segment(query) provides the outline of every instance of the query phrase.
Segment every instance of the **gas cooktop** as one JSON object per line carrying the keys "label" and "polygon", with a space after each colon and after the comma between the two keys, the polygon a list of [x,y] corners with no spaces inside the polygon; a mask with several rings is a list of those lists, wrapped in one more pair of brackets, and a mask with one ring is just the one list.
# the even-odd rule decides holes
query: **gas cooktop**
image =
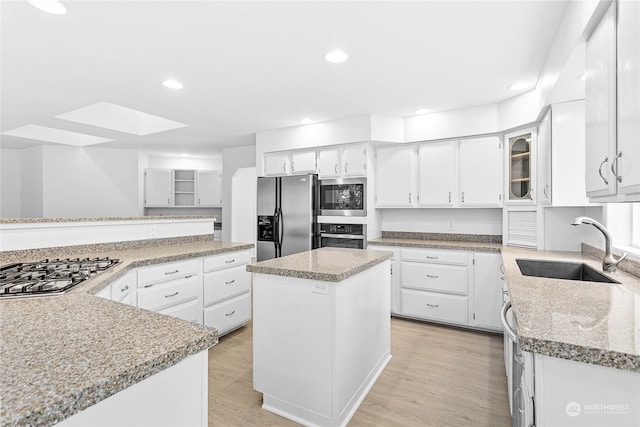
{"label": "gas cooktop", "polygon": [[118,259],[104,258],[46,259],[38,262],[16,263],[0,267],[0,299],[33,296],[41,296],[61,294],[82,283],[94,276],[119,263]]}

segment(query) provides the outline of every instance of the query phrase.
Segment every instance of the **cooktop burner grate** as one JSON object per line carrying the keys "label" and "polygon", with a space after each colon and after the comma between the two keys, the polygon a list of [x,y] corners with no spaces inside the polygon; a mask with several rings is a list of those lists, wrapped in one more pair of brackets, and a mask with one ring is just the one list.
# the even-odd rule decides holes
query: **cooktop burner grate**
{"label": "cooktop burner grate", "polygon": [[0,267],[0,298],[8,298],[62,294],[68,290],[118,263],[118,259],[106,258],[45,259],[37,262],[17,263]]}

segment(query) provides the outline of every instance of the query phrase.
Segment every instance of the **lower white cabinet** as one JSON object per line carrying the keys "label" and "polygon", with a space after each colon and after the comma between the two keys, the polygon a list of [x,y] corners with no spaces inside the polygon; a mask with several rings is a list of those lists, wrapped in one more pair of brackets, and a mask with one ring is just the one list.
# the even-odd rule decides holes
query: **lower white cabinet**
{"label": "lower white cabinet", "polygon": [[[398,274],[392,281],[392,296],[391,313],[395,315],[493,331],[502,331],[499,316],[502,298],[501,292],[502,288],[501,273],[502,258],[499,253],[474,253],[463,250],[453,250],[422,248],[408,248],[400,247],[395,249]],[[382,246],[374,249],[388,250]],[[394,295],[398,301],[394,305]]]}
{"label": "lower white cabinet", "polygon": [[367,250],[375,250],[392,252],[393,256],[390,260],[390,274],[391,278],[390,295],[391,314],[400,314],[400,301],[401,297],[400,292],[400,284],[399,247],[385,246],[369,246]]}
{"label": "lower white cabinet", "polygon": [[137,300],[138,307],[154,311],[190,300],[197,300],[200,286],[200,276],[196,275],[183,278],[175,279],[165,282],[138,289]]}
{"label": "lower white cabinet", "polygon": [[135,291],[137,283],[137,276],[135,270],[131,270],[111,284],[103,289],[96,295],[106,299],[129,305],[136,305],[135,295],[136,295]]}
{"label": "lower white cabinet", "polygon": [[202,311],[198,299],[191,299],[184,302],[178,303],[157,311],[160,313],[179,318],[188,321],[195,323],[201,323],[200,319]]}
{"label": "lower white cabinet", "polygon": [[251,275],[246,270],[246,266],[250,261],[250,250],[212,256],[204,258],[203,295],[203,317],[204,325],[214,327],[218,330],[220,335],[224,334],[244,325],[251,317]]}

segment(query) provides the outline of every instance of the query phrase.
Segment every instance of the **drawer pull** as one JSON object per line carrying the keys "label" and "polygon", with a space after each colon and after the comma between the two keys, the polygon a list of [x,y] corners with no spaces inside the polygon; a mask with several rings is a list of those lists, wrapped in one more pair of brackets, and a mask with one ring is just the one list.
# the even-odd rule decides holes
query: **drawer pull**
{"label": "drawer pull", "polygon": [[230,281],[225,281],[225,284],[229,285],[234,283],[235,281],[235,279],[234,279]]}
{"label": "drawer pull", "polygon": [[187,278],[187,279],[192,277],[195,275],[193,274],[189,275],[184,277]]}
{"label": "drawer pull", "polygon": [[235,314],[235,310],[231,311],[233,312],[227,313],[225,315],[226,317],[233,316]]}
{"label": "drawer pull", "polygon": [[154,286],[153,284],[147,284],[149,285],[144,285],[144,288],[148,288]]}
{"label": "drawer pull", "polygon": [[440,277],[438,276],[437,276],[426,274],[426,277],[432,279],[436,279]]}
{"label": "drawer pull", "polygon": [[427,307],[432,308],[437,308],[440,306],[437,304],[431,304],[427,303],[427,305],[426,303]]}
{"label": "drawer pull", "polygon": [[128,287],[130,286],[126,285],[122,288],[121,287],[121,292],[124,292],[130,288]]}
{"label": "drawer pull", "polygon": [[166,272],[163,274],[167,275],[171,275],[179,272],[179,269],[177,269],[174,271]]}
{"label": "drawer pull", "polygon": [[428,256],[427,254],[426,259],[433,259],[437,260],[439,258],[436,256]]}
{"label": "drawer pull", "polygon": [[175,293],[171,294],[165,295],[165,299],[166,298],[172,297],[178,295],[179,292],[177,290]]}
{"label": "drawer pull", "polygon": [[235,262],[235,259],[233,259],[225,261],[226,264]]}

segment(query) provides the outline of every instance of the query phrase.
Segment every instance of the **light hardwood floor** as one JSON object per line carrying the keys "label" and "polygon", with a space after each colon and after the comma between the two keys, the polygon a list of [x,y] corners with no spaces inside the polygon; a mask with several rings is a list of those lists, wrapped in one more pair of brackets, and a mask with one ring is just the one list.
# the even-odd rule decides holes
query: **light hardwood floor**
{"label": "light hardwood floor", "polygon": [[[351,420],[349,426],[485,426],[498,427],[511,425],[508,403],[506,377],[503,365],[503,352],[502,336],[401,319],[391,318],[391,360]],[[262,395],[252,389],[252,328],[250,322],[247,326],[221,338],[220,343],[209,351],[209,426],[293,426],[297,424],[261,409]]]}

